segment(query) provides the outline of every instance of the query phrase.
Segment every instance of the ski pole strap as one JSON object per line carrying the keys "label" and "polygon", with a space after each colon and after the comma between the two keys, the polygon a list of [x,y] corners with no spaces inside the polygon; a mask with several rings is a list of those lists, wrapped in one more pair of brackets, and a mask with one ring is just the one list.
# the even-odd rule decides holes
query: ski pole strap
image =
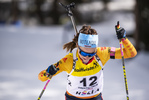
{"label": "ski pole strap", "polygon": [[47,85],[45,85],[43,90],[45,90],[47,86],[51,79],[49,78],[46,84]]}
{"label": "ski pole strap", "polygon": [[124,57],[123,50],[123,49],[122,45],[123,47],[122,42],[120,39],[119,45],[120,44],[121,56]]}

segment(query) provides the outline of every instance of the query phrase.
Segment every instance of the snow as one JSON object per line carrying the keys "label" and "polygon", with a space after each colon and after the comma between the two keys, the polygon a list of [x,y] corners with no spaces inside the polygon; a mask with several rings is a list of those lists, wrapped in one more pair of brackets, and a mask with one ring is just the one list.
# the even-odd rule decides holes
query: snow
{"label": "snow", "polygon": [[[63,26],[51,26],[47,27],[39,26],[28,26],[30,27],[24,26],[19,27],[11,26],[0,26],[0,100],[36,100],[43,88],[46,82],[42,82],[38,80],[38,74],[41,70],[46,69],[49,65],[54,63],[58,61],[67,54],[65,50],[62,50],[63,38],[62,40],[63,30]],[[125,60],[126,71],[128,83],[129,92],[130,100],[148,100],[149,82],[148,74],[149,69],[148,66],[149,52],[144,51],[138,52],[137,56],[133,58]],[[119,19],[120,25],[125,28],[127,32],[132,31],[135,29],[134,15],[130,13],[118,13],[114,12],[114,13],[107,14],[107,20],[103,22],[99,23],[92,24],[91,26],[96,29],[99,34],[99,46],[108,46],[119,47],[119,44],[115,34],[115,30],[114,26]],[[126,97],[122,64],[121,60],[109,60],[105,66],[104,71],[104,87],[103,96],[104,100],[126,100]],[[42,100],[63,100],[65,99],[64,95],[66,90],[66,74],[67,73],[63,72],[58,75],[52,78],[45,91],[41,99]],[[133,39],[129,38],[132,43],[135,44]],[[67,42],[72,40],[68,38]],[[81,26],[77,26],[78,30]]]}
{"label": "snow", "polygon": [[124,4],[124,0],[115,0],[113,3],[113,1],[108,3],[107,6],[110,11],[121,10],[133,10],[135,6],[136,2],[135,0],[125,0],[125,2]]}
{"label": "snow", "polygon": [[84,3],[83,5],[79,4],[81,5],[78,5],[78,9],[82,12],[81,13],[85,12],[96,11],[102,10],[104,7],[104,5],[102,1],[95,1],[91,3]]}

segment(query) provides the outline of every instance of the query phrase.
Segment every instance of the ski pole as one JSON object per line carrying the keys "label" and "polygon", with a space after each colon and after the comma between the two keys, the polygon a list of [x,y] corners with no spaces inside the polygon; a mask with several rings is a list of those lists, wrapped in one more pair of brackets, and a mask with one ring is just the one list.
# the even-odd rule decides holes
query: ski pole
{"label": "ski pole", "polygon": [[73,1],[71,4],[67,5],[65,5],[61,3],[59,3],[61,6],[65,8],[68,13],[68,15],[71,19],[74,29],[77,35],[77,33],[78,33],[74,19],[73,14],[71,10],[71,8],[74,8],[75,4]]}
{"label": "ski pole", "polygon": [[[52,78],[53,75],[46,75],[49,77],[44,87],[39,96],[37,100],[40,100],[47,86]],[[57,71],[58,70],[60,69],[58,68],[59,62],[57,62],[56,67]],[[45,74],[46,74],[46,73],[45,72]]]}
{"label": "ski pole", "polygon": [[42,96],[46,88],[50,81],[52,77],[52,75],[50,75],[49,78],[46,83],[44,87],[39,96],[37,100],[41,100],[40,99]]}
{"label": "ski pole", "polygon": [[[123,71],[125,83],[126,94],[127,100],[129,100],[128,86],[126,74],[125,65],[124,60],[124,56],[122,44],[122,39],[119,39],[120,48],[121,52],[122,60]],[[117,27],[115,28],[119,29],[120,27],[119,21],[117,21]]]}

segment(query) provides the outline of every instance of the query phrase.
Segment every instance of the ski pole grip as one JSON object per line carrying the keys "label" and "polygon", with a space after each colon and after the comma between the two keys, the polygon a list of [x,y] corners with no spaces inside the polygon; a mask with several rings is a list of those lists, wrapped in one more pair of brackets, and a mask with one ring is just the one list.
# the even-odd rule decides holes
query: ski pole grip
{"label": "ski pole grip", "polygon": [[[120,30],[120,25],[118,20],[117,22],[117,25],[115,26],[116,32],[119,28]],[[121,40],[123,39],[119,39],[119,42],[123,41]]]}
{"label": "ski pole grip", "polygon": [[68,11],[69,13],[70,9],[70,8],[74,8],[75,7],[75,3],[73,2],[68,5],[65,5],[59,2],[60,5],[66,9],[66,11]]}
{"label": "ski pole grip", "polygon": [[121,28],[120,27],[119,21],[117,21],[117,29]]}

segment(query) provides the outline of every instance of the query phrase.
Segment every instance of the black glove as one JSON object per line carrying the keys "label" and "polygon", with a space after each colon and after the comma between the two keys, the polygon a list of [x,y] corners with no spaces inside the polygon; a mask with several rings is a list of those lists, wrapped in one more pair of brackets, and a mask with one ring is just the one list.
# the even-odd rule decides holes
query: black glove
{"label": "black glove", "polygon": [[49,75],[47,76],[54,75],[59,69],[54,66],[55,65],[51,65],[47,68],[46,73]]}
{"label": "black glove", "polygon": [[119,26],[119,24],[115,26],[117,38],[119,39],[126,38],[126,33],[125,29]]}

